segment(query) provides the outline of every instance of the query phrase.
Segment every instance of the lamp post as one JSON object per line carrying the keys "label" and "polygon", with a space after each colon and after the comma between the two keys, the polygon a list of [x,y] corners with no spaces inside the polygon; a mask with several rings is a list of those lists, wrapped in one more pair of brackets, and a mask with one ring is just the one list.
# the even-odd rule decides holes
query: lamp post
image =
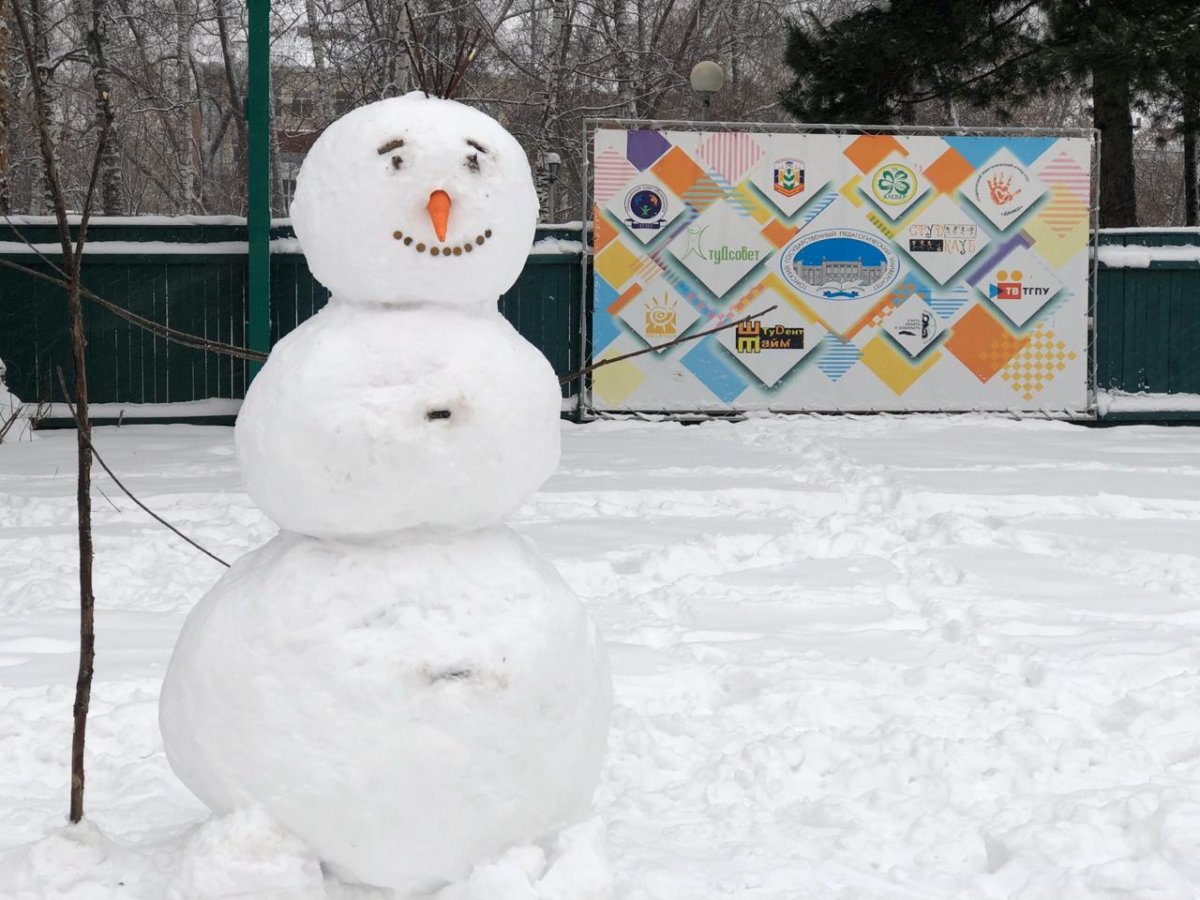
{"label": "lamp post", "polygon": [[707,121],[711,97],[723,87],[725,79],[724,71],[718,63],[710,61],[700,61],[692,69],[690,75],[690,82],[692,90],[701,97],[703,107],[702,120]]}
{"label": "lamp post", "polygon": [[547,199],[551,220],[557,216],[557,191],[556,184],[562,160],[559,153],[551,151],[545,155],[544,159],[548,176],[548,194]]}

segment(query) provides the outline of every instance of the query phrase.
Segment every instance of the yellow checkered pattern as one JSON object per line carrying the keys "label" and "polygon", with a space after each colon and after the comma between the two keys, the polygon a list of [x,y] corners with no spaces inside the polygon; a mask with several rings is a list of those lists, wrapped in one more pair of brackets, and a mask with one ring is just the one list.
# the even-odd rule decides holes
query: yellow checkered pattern
{"label": "yellow checkered pattern", "polygon": [[1057,373],[1063,371],[1067,363],[1077,358],[1077,354],[1067,349],[1064,341],[1056,339],[1055,333],[1040,323],[1024,348],[1012,358],[1000,373],[1002,378],[1028,402],[1051,382]]}

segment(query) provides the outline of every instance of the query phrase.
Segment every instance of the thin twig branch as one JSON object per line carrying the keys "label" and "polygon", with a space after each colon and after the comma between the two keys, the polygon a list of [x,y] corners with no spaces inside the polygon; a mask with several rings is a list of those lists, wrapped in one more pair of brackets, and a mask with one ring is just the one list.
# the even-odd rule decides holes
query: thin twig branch
{"label": "thin twig branch", "polygon": [[[86,439],[93,457],[126,496],[149,516],[192,546],[222,565],[228,568],[230,564],[207,549],[172,525],[148,507],[129,490],[105,462],[94,446],[90,439]],[[64,376],[61,367],[56,367],[60,386],[66,403],[78,429],[81,424],[80,418],[69,396]]]}
{"label": "thin twig branch", "polygon": [[563,385],[575,380],[590,372],[608,365],[648,353],[664,349],[722,331],[761,317],[777,308],[776,304],[758,312],[750,314],[740,319],[706,330],[687,335],[682,335],[671,341],[658,345],[654,345],[614,357],[608,358],[578,370],[560,378],[559,384]]}

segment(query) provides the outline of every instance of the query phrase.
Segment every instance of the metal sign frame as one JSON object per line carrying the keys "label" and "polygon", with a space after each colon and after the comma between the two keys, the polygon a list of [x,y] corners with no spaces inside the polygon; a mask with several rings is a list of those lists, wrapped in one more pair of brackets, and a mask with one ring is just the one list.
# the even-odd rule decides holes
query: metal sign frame
{"label": "metal sign frame", "polygon": [[[1037,410],[901,410],[877,408],[822,410],[768,407],[766,412],[777,414],[896,414],[967,413],[1090,421],[1098,420],[1096,335],[1098,306],[1099,174],[1101,155],[1100,130],[1091,128],[975,127],[810,124],[806,123],[651,120],[593,117],[583,119],[581,154],[581,214],[583,246],[581,257],[580,325],[582,358],[589,366],[592,361],[592,240],[594,137],[598,129],[745,133],[762,134],[807,134],[987,137],[1031,137],[1086,138],[1090,141],[1089,274],[1087,313],[1087,405],[1084,410]],[[580,421],[650,415],[656,418],[688,420],[735,417],[751,411],[734,408],[720,411],[669,409],[622,412],[595,409],[592,394],[592,379],[590,370],[579,387],[577,416]]]}

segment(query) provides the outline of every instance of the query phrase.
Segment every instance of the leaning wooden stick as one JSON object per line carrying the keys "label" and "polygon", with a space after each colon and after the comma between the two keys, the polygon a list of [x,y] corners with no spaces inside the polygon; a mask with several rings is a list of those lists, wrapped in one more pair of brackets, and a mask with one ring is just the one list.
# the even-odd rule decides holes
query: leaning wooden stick
{"label": "leaning wooden stick", "polygon": [[601,367],[651,352],[663,349],[710,335],[761,317],[777,308],[776,304],[758,312],[750,314],[740,319],[709,329],[689,335],[683,335],[673,340],[663,344],[649,346],[639,350],[602,360],[560,378],[560,384],[566,384],[584,375]]}

